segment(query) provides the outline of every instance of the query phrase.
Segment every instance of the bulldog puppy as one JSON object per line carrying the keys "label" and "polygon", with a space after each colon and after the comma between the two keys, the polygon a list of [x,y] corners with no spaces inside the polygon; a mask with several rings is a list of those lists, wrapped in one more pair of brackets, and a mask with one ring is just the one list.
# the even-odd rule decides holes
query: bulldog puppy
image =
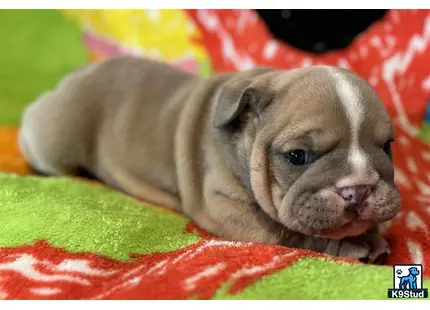
{"label": "bulldog puppy", "polygon": [[146,201],[182,212],[203,229],[216,236],[232,240],[284,245],[290,247],[309,249],[335,256],[346,257],[376,264],[389,253],[389,247],[378,231],[378,225],[395,217],[400,207],[400,194],[395,184],[390,145],[394,137],[390,119],[380,99],[368,83],[352,72],[336,67],[318,66],[284,71],[267,68],[257,68],[242,72],[221,74],[204,79],[159,62],[131,56],[121,56],[81,68],[63,79],[55,89],[44,94],[26,110],[23,116],[19,140],[21,151],[35,169],[45,174],[57,176],[70,175],[82,168],[109,185]]}

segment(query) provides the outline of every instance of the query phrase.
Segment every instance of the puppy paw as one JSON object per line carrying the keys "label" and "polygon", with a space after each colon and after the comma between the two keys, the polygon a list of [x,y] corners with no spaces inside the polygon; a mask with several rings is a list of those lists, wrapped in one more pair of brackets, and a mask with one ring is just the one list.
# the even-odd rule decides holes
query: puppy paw
{"label": "puppy paw", "polygon": [[385,238],[380,235],[376,234],[371,234],[367,236],[365,236],[366,242],[370,247],[371,249],[369,256],[364,262],[367,263],[380,265],[385,264],[391,252],[389,245]]}
{"label": "puppy paw", "polygon": [[349,258],[355,260],[366,261],[371,255],[371,249],[370,245],[363,241],[355,238],[347,238],[340,240],[330,240],[326,249],[324,253],[329,255],[334,256],[345,258]]}
{"label": "puppy paw", "polygon": [[357,260],[363,263],[380,265],[385,263],[388,257],[391,253],[388,243],[383,237],[377,234],[370,234],[352,238],[347,238],[340,240],[331,240],[325,252],[327,254]]}

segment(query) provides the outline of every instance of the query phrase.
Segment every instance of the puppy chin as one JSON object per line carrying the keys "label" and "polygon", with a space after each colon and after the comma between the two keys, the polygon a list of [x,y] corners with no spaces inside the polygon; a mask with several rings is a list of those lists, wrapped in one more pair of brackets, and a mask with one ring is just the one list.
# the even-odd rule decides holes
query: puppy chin
{"label": "puppy chin", "polygon": [[366,220],[354,220],[356,221],[351,221],[337,229],[324,233],[317,235],[317,236],[325,238],[334,239],[342,239],[347,237],[351,237],[358,236],[362,234],[372,227],[373,223],[372,221]]}

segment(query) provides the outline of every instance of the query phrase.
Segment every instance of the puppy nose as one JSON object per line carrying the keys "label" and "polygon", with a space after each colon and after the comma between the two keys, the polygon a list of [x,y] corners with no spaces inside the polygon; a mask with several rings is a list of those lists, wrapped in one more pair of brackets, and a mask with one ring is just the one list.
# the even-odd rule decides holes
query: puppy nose
{"label": "puppy nose", "polygon": [[363,203],[369,196],[372,190],[372,186],[370,185],[358,185],[356,186],[344,187],[339,189],[339,192],[342,197],[346,202],[346,208],[350,210],[354,211],[363,204]]}

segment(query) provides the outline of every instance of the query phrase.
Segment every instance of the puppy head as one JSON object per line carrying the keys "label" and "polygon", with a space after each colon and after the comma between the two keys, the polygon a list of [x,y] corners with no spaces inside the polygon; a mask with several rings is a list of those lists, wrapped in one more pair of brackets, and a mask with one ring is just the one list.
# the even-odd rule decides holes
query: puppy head
{"label": "puppy head", "polygon": [[219,138],[221,151],[232,171],[249,189],[264,212],[291,230],[304,234],[335,238],[359,235],[375,224],[392,219],[400,210],[400,194],[394,182],[394,172],[390,145],[394,139],[391,122],[383,104],[372,88],[362,79],[352,72],[334,67],[318,66],[287,71],[280,71],[263,68],[237,74],[220,88],[213,113],[213,123],[216,134]]}

